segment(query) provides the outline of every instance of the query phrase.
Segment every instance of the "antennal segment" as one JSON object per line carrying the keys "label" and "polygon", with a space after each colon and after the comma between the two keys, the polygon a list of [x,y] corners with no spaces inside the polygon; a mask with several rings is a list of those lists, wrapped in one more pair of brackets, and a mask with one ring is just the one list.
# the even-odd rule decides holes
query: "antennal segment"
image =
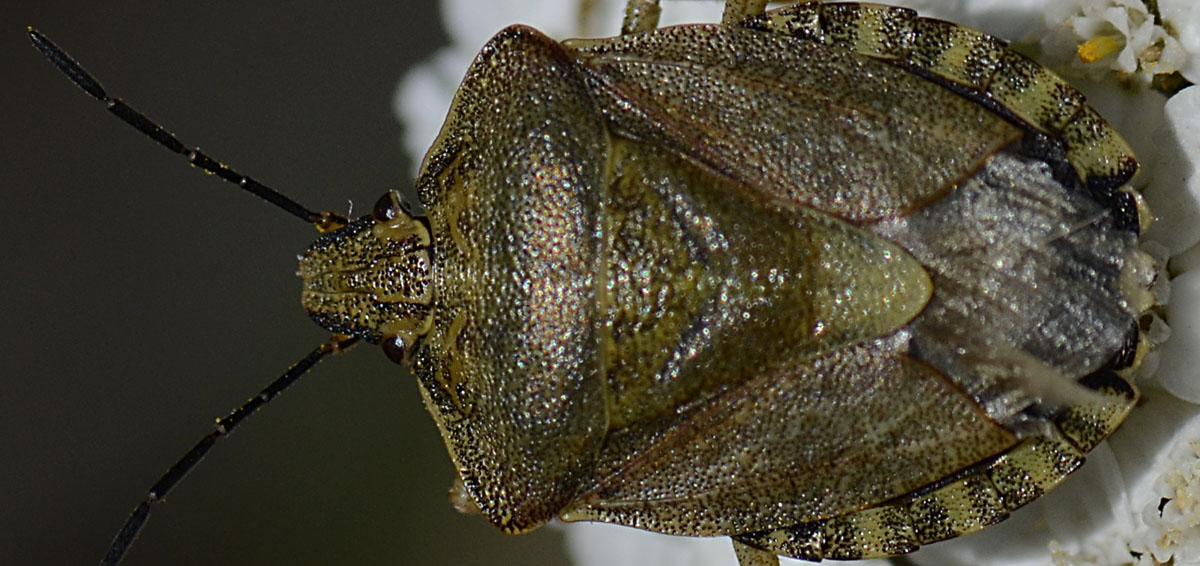
{"label": "antennal segment", "polygon": [[234,184],[295,216],[315,225],[322,233],[347,225],[346,217],[330,212],[314,212],[293,200],[247,176],[240,174],[219,161],[213,159],[196,148],[189,148],[158,124],[120,99],[109,96],[101,84],[64,51],[33,27],[28,27],[28,33],[35,47],[40,51],[73,82],[91,96],[104,103],[107,109],[124,121],[173,152],[184,155],[191,164]]}
{"label": "antennal segment", "polygon": [[213,432],[205,436],[152,485],[145,498],[134,510],[116,536],[101,562],[101,566],[117,566],[144,526],[153,504],[160,502],[205,456],[219,438],[229,435],[243,421],[295,382],[327,355],[347,349],[359,339],[342,335],[335,335],[329,342],[321,345],[295,364],[258,394],[217,422]]}

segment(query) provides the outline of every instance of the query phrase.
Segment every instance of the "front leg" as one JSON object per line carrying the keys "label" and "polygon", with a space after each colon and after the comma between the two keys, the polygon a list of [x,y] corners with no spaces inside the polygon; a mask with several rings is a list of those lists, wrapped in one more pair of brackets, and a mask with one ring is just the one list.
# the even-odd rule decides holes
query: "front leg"
{"label": "front leg", "polygon": [[758,548],[739,541],[735,538],[731,538],[735,554],[738,560],[739,566],[779,566],[779,557],[773,552]]}
{"label": "front leg", "polygon": [[661,8],[658,0],[628,0],[627,2],[620,35],[625,35],[653,31],[658,27]]}
{"label": "front leg", "polygon": [[747,17],[762,14],[766,11],[768,0],[727,0],[721,23],[728,26],[737,24]]}

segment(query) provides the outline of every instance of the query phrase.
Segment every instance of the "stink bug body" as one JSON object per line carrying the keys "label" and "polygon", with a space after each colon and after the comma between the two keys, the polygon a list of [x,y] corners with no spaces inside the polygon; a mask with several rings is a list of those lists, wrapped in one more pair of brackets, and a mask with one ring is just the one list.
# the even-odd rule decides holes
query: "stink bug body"
{"label": "stink bug body", "polygon": [[806,3],[764,13],[760,2],[729,1],[724,24],[657,30],[653,18],[628,18],[622,38],[557,42],[530,28],[510,27],[489,42],[465,77],[448,119],[416,182],[422,206],[407,209],[396,192],[383,195],[372,214],[322,236],[302,257],[303,303],[317,322],[334,333],[382,344],[391,359],[412,365],[459,474],[461,497],[503,531],[524,532],[555,518],[612,522],[673,534],[732,537],[743,564],[771,562],[775,553],[813,560],[890,556],[986,527],[1056,485],[1123,419],[1138,395],[1126,378],[1146,349],[1135,319],[1152,305],[1153,264],[1136,246],[1147,216],[1127,184],[1138,164],[1122,140],[1059,78],[979,32],[881,5]]}

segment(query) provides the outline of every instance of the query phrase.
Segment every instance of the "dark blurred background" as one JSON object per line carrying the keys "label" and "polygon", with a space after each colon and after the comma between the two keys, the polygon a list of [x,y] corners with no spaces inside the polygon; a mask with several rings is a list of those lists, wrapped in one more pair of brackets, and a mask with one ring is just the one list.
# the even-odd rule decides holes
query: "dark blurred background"
{"label": "dark blurred background", "polygon": [[[383,3],[365,9],[354,3],[179,3],[169,9],[152,2],[41,2],[39,7],[7,7],[0,39],[3,79],[2,224],[3,361],[0,414],[0,564],[94,564],[146,488],[224,413],[251,395],[327,336],[299,309],[295,258],[316,234],[310,227],[196,170],[126,126],[69,83],[29,45],[24,26],[35,25],[83,63],[111,91],[210,154],[314,208],[365,212],[383,190],[409,183],[410,164],[399,147],[401,129],[391,116],[390,97],[403,71],[445,42],[433,0]],[[446,501],[454,473],[412,378],[367,346],[324,363],[215,450],[154,514],[125,564],[561,564],[559,533],[547,529],[522,537],[502,536],[478,517],[459,516]]]}

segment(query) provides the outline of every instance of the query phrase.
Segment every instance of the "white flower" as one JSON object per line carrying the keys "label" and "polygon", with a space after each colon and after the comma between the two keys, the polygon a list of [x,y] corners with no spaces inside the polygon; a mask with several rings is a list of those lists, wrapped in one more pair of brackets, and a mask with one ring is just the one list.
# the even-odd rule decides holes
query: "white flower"
{"label": "white flower", "polygon": [[1179,41],[1182,48],[1188,55],[1188,61],[1181,66],[1180,71],[1188,80],[1194,83],[1200,83],[1200,4],[1193,0],[1159,0],[1158,6],[1166,26],[1170,28],[1173,36]]}
{"label": "white flower", "polygon": [[[1091,453],[1087,464],[1061,487],[1014,514],[1008,521],[970,536],[931,545],[910,556],[922,565],[1044,565],[1147,566],[1173,559],[1175,566],[1200,564],[1200,401],[1200,233],[1200,87],[1188,88],[1167,101],[1162,95],[1137,85],[1149,76],[1178,70],[1192,82],[1200,82],[1200,3],[1196,0],[1157,0],[1163,20],[1157,23],[1140,0],[892,0],[932,16],[972,26],[1014,41],[1023,52],[1036,54],[1070,79],[1132,144],[1144,167],[1136,181],[1158,219],[1148,237],[1172,259],[1172,294],[1167,309],[1174,337],[1157,351],[1158,372],[1141,380],[1144,402],[1113,437]],[[394,108],[406,128],[405,147],[419,159],[434,139],[465,69],[480,47],[496,31],[511,23],[527,23],[557,38],[585,35],[612,35],[618,29],[623,1],[594,0],[592,12],[580,14],[579,3],[565,0],[443,0],[442,9],[451,44],[408,73],[397,91]],[[640,564],[735,565],[729,540],[669,537],[617,526],[576,524],[565,527],[569,549],[579,565]],[[663,1],[664,22],[719,21],[722,2]],[[1080,46],[1094,62],[1080,63]],[[1120,80],[1113,71],[1140,80]]]}
{"label": "white flower", "polygon": [[1060,62],[1064,61],[1072,45],[1077,47],[1070,67],[1092,74],[1113,70],[1147,79],[1154,75],[1185,71],[1194,81],[1199,44],[1192,38],[1187,45],[1179,40],[1183,33],[1191,33],[1196,17],[1193,0],[1165,0],[1159,3],[1163,21],[1158,21],[1142,0],[1069,0],[1051,4],[1045,12],[1046,23],[1052,31],[1043,39],[1047,52],[1056,53]]}

